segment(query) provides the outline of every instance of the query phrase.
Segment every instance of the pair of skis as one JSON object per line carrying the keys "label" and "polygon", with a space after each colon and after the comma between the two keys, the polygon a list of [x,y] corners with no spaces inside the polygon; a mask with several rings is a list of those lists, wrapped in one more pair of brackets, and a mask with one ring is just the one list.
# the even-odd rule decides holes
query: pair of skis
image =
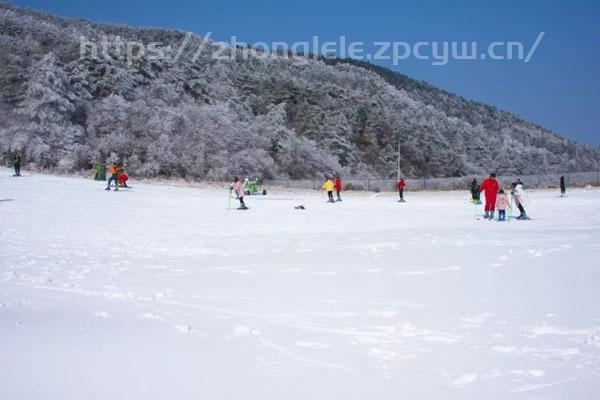
{"label": "pair of skis", "polygon": [[[507,215],[506,220],[508,222],[510,222],[513,217],[512,213],[513,207],[513,196],[511,193],[510,200],[510,204]],[[473,202],[474,208],[474,217],[476,220],[480,220],[479,216],[480,216],[477,206],[481,204],[482,203]]]}
{"label": "pair of skis", "polygon": [[[230,188],[227,195],[227,204],[228,204],[227,208],[230,209],[232,208],[233,192],[233,188]],[[246,207],[238,207],[237,210],[247,210],[250,208]]]}

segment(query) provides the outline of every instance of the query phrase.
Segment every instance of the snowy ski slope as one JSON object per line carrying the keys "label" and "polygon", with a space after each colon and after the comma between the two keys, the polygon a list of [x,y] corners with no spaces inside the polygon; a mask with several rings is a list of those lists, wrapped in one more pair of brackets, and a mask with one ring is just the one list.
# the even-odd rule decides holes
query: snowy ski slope
{"label": "snowy ski slope", "polygon": [[[106,193],[101,182],[36,174],[12,179],[9,169],[0,169],[0,399],[503,399],[597,399],[600,395],[600,189],[570,190],[564,199],[555,191],[529,192],[531,221],[494,222],[477,220],[467,192],[406,193],[407,203],[397,204],[395,194],[343,193],[344,203],[326,204],[324,193],[270,191],[267,197],[247,197],[248,212],[227,209],[226,190],[131,182],[134,189]],[[307,210],[294,210],[301,203]]]}

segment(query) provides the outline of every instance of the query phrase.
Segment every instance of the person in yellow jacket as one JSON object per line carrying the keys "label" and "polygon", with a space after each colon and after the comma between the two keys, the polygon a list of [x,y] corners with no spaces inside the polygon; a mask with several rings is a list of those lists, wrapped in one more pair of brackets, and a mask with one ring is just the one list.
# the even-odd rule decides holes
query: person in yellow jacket
{"label": "person in yellow jacket", "polygon": [[333,195],[334,185],[333,181],[332,180],[328,175],[325,182],[322,186],[323,189],[327,192],[328,196],[328,201],[331,202],[335,202]]}
{"label": "person in yellow jacket", "polygon": [[115,185],[115,191],[118,191],[118,175],[120,168],[115,164],[113,163],[108,166],[107,171],[110,176],[108,180],[107,186],[105,190],[110,191],[110,186],[113,181],[114,181]]}

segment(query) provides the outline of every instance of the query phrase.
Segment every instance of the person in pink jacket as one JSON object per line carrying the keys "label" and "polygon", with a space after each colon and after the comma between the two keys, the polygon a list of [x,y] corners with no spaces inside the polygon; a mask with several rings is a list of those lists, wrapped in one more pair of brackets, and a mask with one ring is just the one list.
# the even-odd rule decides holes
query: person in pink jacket
{"label": "person in pink jacket", "polygon": [[495,207],[498,211],[498,221],[505,221],[506,219],[506,209],[510,207],[509,203],[508,198],[503,189],[500,189],[497,195],[496,200]]}
{"label": "person in pink jacket", "polygon": [[236,197],[240,202],[240,207],[237,209],[247,209],[243,199],[245,193],[242,182],[241,182],[237,176],[236,176],[231,186],[231,190],[235,193]]}

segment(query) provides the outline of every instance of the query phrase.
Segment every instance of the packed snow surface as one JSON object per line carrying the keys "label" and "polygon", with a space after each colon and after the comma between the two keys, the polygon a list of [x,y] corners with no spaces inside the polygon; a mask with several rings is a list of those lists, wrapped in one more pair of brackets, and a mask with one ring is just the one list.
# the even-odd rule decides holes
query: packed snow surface
{"label": "packed snow surface", "polygon": [[[8,169],[0,169],[0,399],[15,399],[571,399],[596,399],[600,397],[600,190],[592,189],[571,190],[561,199],[556,191],[529,191],[531,221],[500,222],[483,220],[465,192],[406,193],[407,203],[398,203],[394,193],[343,193],[343,203],[327,204],[323,192],[270,191],[267,196],[247,196],[248,211],[228,209],[226,188],[203,188],[132,182],[132,189],[106,193],[102,181],[31,174],[13,179]],[[307,210],[293,209],[302,203]]]}

